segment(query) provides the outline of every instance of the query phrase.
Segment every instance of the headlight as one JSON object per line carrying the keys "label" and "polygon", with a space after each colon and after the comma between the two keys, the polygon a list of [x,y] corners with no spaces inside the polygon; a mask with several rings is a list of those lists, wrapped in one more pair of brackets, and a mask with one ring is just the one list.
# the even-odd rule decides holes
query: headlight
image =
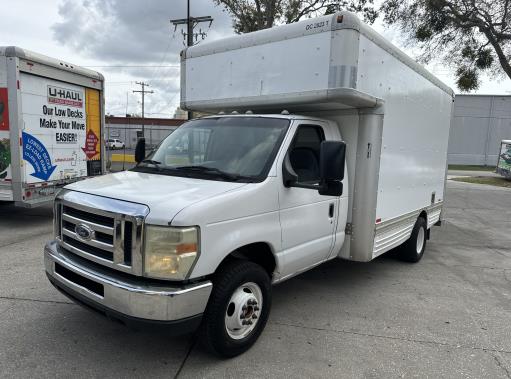
{"label": "headlight", "polygon": [[182,280],[186,278],[199,255],[199,231],[197,227],[172,227],[154,226],[148,225],[145,230],[145,241],[144,256],[145,260],[144,269],[145,276],[162,279],[171,279]]}

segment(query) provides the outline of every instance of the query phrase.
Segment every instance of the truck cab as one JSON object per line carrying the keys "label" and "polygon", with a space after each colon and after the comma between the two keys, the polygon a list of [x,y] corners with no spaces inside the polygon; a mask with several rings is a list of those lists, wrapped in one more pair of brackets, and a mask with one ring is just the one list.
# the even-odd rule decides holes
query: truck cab
{"label": "truck cab", "polygon": [[[337,256],[345,235],[348,192],[341,190],[348,180],[341,177],[345,169],[338,170],[336,178],[326,178],[325,165],[344,158],[344,146],[337,128],[329,121],[316,118],[278,114],[274,115],[222,115],[190,121],[171,134],[158,148],[131,170],[69,185],[58,196],[55,203],[56,240],[48,244],[45,251],[47,273],[53,284],[77,301],[88,304],[128,323],[139,321],[175,324],[192,329],[200,322],[212,290],[213,276],[234,262],[252,262],[262,268],[260,275],[267,278],[267,284],[281,281]],[[237,336],[254,324],[242,325],[239,313],[249,300],[266,301],[263,290],[253,283],[252,296],[242,296],[233,302],[236,321],[229,331]],[[261,317],[264,323],[267,316],[260,307],[249,316]]]}

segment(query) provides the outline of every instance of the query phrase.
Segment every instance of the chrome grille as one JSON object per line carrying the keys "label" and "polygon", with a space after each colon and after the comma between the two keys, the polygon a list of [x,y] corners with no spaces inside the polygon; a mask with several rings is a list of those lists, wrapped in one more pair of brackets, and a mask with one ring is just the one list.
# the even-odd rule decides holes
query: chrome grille
{"label": "chrome grille", "polygon": [[94,262],[122,271],[138,275],[142,275],[142,255],[141,242],[143,221],[148,212],[147,206],[71,191],[64,190],[58,195],[55,201],[55,234],[60,246],[71,252]]}

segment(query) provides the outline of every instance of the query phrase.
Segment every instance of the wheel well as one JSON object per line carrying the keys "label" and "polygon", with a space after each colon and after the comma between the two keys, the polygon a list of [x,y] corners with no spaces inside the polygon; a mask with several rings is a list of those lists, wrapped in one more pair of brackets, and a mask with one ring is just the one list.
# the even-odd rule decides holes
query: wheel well
{"label": "wheel well", "polygon": [[430,230],[427,226],[428,222],[427,212],[424,210],[419,214],[418,218],[423,218],[425,220],[426,224],[426,237],[429,241],[430,237]]}
{"label": "wheel well", "polygon": [[230,253],[222,262],[219,266],[220,267],[226,263],[235,259],[241,259],[250,261],[258,264],[263,267],[271,278],[276,267],[276,261],[272,251],[270,247],[267,243],[262,242],[258,242],[243,246]]}

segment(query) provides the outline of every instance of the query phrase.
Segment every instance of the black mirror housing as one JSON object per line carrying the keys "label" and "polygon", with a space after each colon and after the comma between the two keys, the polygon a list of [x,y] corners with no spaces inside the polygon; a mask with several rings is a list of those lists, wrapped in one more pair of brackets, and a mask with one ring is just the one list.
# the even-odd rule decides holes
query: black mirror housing
{"label": "black mirror housing", "polygon": [[140,138],[137,142],[135,150],[135,160],[137,164],[141,162],[145,159],[146,155],[146,145],[145,138]]}
{"label": "black mirror housing", "polygon": [[320,149],[320,171],[321,181],[318,194],[330,196],[338,196],[342,195],[343,189],[343,185],[341,181],[344,179],[345,160],[346,144],[341,141],[322,141]]}
{"label": "black mirror housing", "polygon": [[320,149],[320,176],[323,181],[341,181],[344,179],[345,159],[346,144],[341,141],[322,141]]}
{"label": "black mirror housing", "polygon": [[341,196],[343,192],[343,183],[339,181],[328,181],[324,183],[319,187],[318,191],[320,195],[333,196]]}

